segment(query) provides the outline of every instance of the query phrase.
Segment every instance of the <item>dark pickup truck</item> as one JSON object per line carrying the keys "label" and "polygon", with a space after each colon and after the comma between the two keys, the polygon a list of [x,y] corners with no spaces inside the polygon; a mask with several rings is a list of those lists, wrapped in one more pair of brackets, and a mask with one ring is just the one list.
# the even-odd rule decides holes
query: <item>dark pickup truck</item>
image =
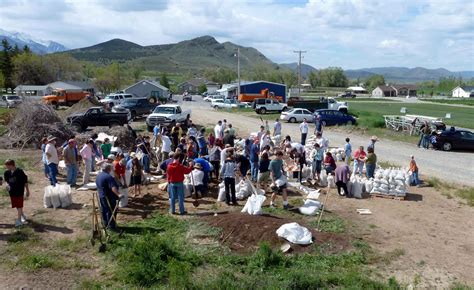
{"label": "dark pickup truck", "polygon": [[67,123],[71,125],[77,132],[81,132],[85,130],[89,127],[100,126],[107,126],[111,127],[116,126],[122,126],[129,123],[131,121],[131,117],[130,112],[124,113],[117,113],[107,112],[101,107],[93,107],[82,113],[74,114],[67,117]]}
{"label": "dark pickup truck", "polygon": [[142,98],[132,98],[124,100],[121,104],[114,106],[114,108],[112,109],[119,111],[125,111],[129,110],[131,114],[131,117],[134,118],[148,114],[150,114],[155,108],[158,104],[159,103],[152,103],[148,100],[150,99]]}

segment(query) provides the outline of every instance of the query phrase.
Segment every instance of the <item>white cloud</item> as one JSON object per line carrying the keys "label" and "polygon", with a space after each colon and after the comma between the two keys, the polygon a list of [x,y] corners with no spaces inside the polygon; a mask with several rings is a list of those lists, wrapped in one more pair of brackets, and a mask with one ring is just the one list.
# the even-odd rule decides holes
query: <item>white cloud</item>
{"label": "white cloud", "polygon": [[412,66],[445,67],[452,69],[474,70],[474,0],[425,0],[421,1],[393,0],[386,2],[375,0],[313,0],[305,1],[267,0],[254,1],[224,0],[134,0],[0,0],[0,28],[29,33],[44,39],[52,39],[63,43],[69,47],[78,47],[91,45],[117,37],[145,45],[175,42],[203,35],[213,35],[220,41],[230,41],[246,46],[253,46],[276,62],[296,62],[295,49],[306,49],[305,62],[318,67],[337,66],[348,68],[375,66]]}

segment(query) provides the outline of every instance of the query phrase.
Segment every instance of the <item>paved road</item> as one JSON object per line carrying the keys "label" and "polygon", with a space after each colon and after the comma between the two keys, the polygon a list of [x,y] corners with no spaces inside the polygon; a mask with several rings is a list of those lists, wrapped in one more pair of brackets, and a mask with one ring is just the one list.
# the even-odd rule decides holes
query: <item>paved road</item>
{"label": "paved road", "polygon": [[[474,186],[474,153],[456,152],[448,152],[420,149],[414,145],[409,143],[387,140],[380,140],[376,145],[376,151],[379,161],[387,161],[401,166],[408,167],[410,155],[413,154],[416,159],[422,175],[436,177],[449,182],[470,186]],[[234,127],[238,129],[240,134],[246,134],[257,131],[260,125],[260,121],[255,118],[226,112],[222,110],[217,111],[211,108],[208,103],[200,100],[200,97],[196,97],[197,101],[182,103],[183,107],[187,109],[192,109],[192,118],[195,123],[205,125],[214,125],[218,120],[227,119]],[[330,140],[330,146],[343,146],[345,137],[349,137],[354,148],[361,145],[365,147],[369,144],[369,136],[364,136],[359,133],[354,134],[337,132],[328,128],[324,133],[325,137]],[[283,123],[283,134],[289,135],[296,140],[299,140],[300,136],[297,124]]]}

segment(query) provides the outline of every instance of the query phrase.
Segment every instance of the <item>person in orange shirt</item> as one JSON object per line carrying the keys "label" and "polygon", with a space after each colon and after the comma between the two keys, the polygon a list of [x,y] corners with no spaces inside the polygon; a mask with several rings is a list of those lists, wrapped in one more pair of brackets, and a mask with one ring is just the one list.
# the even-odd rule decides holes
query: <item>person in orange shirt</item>
{"label": "person in orange shirt", "polygon": [[123,153],[120,153],[114,161],[113,163],[114,167],[114,172],[115,176],[114,176],[117,181],[122,187],[126,187],[127,185],[127,183],[125,179],[125,172],[126,168],[125,164],[124,157]]}
{"label": "person in orange shirt", "polygon": [[413,155],[411,155],[411,161],[410,159],[409,169],[411,172],[411,185],[414,186],[418,186],[420,185],[420,181],[418,175],[418,169],[417,164],[415,160]]}

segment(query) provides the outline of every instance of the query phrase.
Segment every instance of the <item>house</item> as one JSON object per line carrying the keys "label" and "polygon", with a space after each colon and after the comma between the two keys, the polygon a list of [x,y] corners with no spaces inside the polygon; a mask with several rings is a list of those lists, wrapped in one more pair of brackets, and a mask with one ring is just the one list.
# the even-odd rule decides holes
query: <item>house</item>
{"label": "house", "polygon": [[355,94],[366,94],[368,93],[366,89],[360,86],[351,86],[346,89],[346,90],[354,93]]}
{"label": "house", "polygon": [[417,95],[417,88],[415,85],[403,84],[396,84],[394,85],[381,85],[375,88],[372,92],[372,96],[375,97],[409,97],[407,96],[413,97]]}
{"label": "house", "polygon": [[415,97],[417,94],[417,89],[416,85],[404,84],[396,84],[391,86],[396,92],[396,96],[401,97],[407,97],[407,96],[411,97]]}
{"label": "house", "polygon": [[219,88],[220,87],[217,83],[210,81],[208,81],[203,78],[194,78],[181,83],[177,85],[178,91],[178,92],[183,93],[186,91],[189,93],[194,94],[198,94],[199,92],[200,86],[201,88],[204,84],[206,87],[206,91],[210,93],[216,92]]}
{"label": "house", "polygon": [[48,95],[52,93],[53,89],[53,88],[48,85],[19,85],[15,88],[15,92],[18,96],[25,97],[40,97]]}
{"label": "house", "polygon": [[396,92],[395,89],[390,86],[382,85],[378,86],[372,91],[372,97],[394,97],[396,96]]}
{"label": "house", "polygon": [[474,86],[459,86],[452,90],[452,97],[465,98],[467,98],[474,97]]}
{"label": "house", "polygon": [[154,97],[159,98],[168,98],[170,93],[168,88],[165,87],[156,82],[149,80],[142,80],[126,88],[123,92],[134,95],[135,97],[144,98]]}

